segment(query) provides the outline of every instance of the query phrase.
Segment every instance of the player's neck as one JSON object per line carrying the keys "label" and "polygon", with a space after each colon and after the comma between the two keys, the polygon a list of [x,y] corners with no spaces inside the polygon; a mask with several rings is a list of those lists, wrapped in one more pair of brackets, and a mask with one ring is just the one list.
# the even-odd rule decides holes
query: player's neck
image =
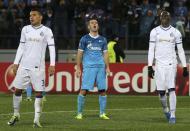
{"label": "player's neck", "polygon": [[31,26],[35,27],[33,28],[37,28],[41,26],[43,24],[39,23]]}
{"label": "player's neck", "polygon": [[92,32],[92,31],[88,34],[92,37],[98,37],[99,36],[98,32]]}
{"label": "player's neck", "polygon": [[167,28],[171,26],[169,24],[163,25],[165,24],[160,25],[164,28]]}

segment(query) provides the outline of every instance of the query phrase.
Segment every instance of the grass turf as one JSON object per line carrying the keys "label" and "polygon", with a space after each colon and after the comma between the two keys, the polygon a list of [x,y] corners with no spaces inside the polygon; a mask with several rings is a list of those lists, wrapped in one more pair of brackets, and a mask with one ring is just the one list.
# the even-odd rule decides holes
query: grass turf
{"label": "grass turf", "polygon": [[[98,115],[99,113],[98,95],[87,95],[86,100],[84,112],[84,116],[83,120],[78,120],[74,119],[76,113],[77,103],[77,95],[47,95],[47,102],[44,103],[43,112],[41,119],[42,129],[37,129],[37,130],[52,131],[116,131],[186,131],[190,129],[190,111],[189,96],[178,96],[177,98],[176,125],[169,125],[163,114],[161,106],[157,96],[139,96],[117,95],[108,95],[107,111],[107,115],[112,119],[108,120],[100,120]],[[0,131],[31,131],[36,130],[32,126],[34,114],[34,107],[33,109],[34,97],[32,102],[24,101],[24,95],[21,105],[21,119],[15,126],[11,127],[6,124],[10,118],[12,114],[12,95],[8,94],[0,94]]]}

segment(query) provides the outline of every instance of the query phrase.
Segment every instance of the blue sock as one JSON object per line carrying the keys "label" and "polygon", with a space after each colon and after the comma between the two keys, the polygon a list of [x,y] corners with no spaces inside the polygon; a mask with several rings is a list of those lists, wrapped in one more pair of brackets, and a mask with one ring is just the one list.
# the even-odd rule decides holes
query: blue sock
{"label": "blue sock", "polygon": [[99,95],[99,99],[100,111],[100,115],[104,113],[105,113],[105,111],[107,100],[107,96],[103,96]]}
{"label": "blue sock", "polygon": [[26,90],[26,93],[27,97],[31,97],[32,95],[32,87],[30,86],[28,86]]}
{"label": "blue sock", "polygon": [[78,113],[78,114],[82,113],[85,101],[85,96],[84,96],[80,94],[79,93],[77,101],[78,103],[78,111],[77,109]]}

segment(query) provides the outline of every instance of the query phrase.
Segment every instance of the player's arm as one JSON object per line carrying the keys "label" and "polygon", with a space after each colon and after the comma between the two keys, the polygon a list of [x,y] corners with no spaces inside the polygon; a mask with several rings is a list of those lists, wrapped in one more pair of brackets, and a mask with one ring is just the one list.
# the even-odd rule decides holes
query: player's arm
{"label": "player's arm", "polygon": [[50,30],[46,33],[48,33],[46,37],[48,45],[50,56],[50,65],[48,69],[48,72],[50,76],[54,74],[55,70],[55,59],[56,55],[55,50],[55,44],[53,34],[51,30]]}
{"label": "player's arm", "polygon": [[81,76],[81,66],[83,55],[83,54],[85,47],[86,46],[84,37],[83,36],[80,40],[78,49],[77,53],[76,64],[76,76],[79,77]]}
{"label": "player's arm", "polygon": [[81,75],[81,66],[83,54],[83,50],[79,49],[78,48],[77,57],[77,61],[76,59],[77,64],[76,69],[76,73],[77,77],[80,77]]}
{"label": "player's arm", "polygon": [[149,46],[148,57],[148,76],[151,78],[155,77],[154,76],[154,71],[152,67],[154,59],[155,52],[156,40],[156,33],[154,29],[153,29],[150,34]]}
{"label": "player's arm", "polygon": [[21,32],[21,35],[19,47],[18,47],[16,55],[13,66],[13,73],[16,74],[19,64],[23,54],[26,40],[25,39],[25,33],[24,32],[25,28],[23,28]]}
{"label": "player's arm", "polygon": [[107,41],[105,38],[105,42],[103,48],[104,61],[106,66],[106,72],[109,77],[110,74],[109,61],[109,57],[107,49]]}
{"label": "player's arm", "polygon": [[182,38],[181,34],[177,29],[176,41],[177,47],[177,51],[178,55],[183,67],[183,75],[184,77],[188,76],[188,72],[187,68],[186,59],[184,51],[182,42]]}

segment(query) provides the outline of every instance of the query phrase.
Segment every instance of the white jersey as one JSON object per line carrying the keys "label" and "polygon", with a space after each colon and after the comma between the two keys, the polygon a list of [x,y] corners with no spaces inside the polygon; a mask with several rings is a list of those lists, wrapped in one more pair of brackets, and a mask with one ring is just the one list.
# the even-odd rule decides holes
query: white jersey
{"label": "white jersey", "polygon": [[[21,64],[19,65],[23,68],[32,70],[33,69],[45,70],[45,54],[47,46],[47,45],[49,46],[50,54],[50,65],[54,66],[55,64],[55,51],[53,34],[50,28],[46,27],[42,25],[35,27],[31,25],[26,25],[28,26],[24,26],[21,33],[20,43],[19,47],[17,51],[16,57],[14,63],[15,64]],[[51,50],[50,46],[54,47]]]}
{"label": "white jersey", "polygon": [[[165,66],[175,64],[177,64],[176,53],[175,48],[177,44],[177,49],[181,50],[180,51],[180,55],[183,57],[180,58],[183,65],[186,66],[186,62],[184,56],[185,58],[184,52],[182,46],[182,37],[180,32],[175,28],[171,26],[167,27],[169,28],[163,28],[162,26],[158,26],[152,30],[150,34],[149,48],[148,65],[151,66],[152,66],[153,61],[154,57],[156,61],[156,64]],[[178,52],[179,54],[179,51]]]}

